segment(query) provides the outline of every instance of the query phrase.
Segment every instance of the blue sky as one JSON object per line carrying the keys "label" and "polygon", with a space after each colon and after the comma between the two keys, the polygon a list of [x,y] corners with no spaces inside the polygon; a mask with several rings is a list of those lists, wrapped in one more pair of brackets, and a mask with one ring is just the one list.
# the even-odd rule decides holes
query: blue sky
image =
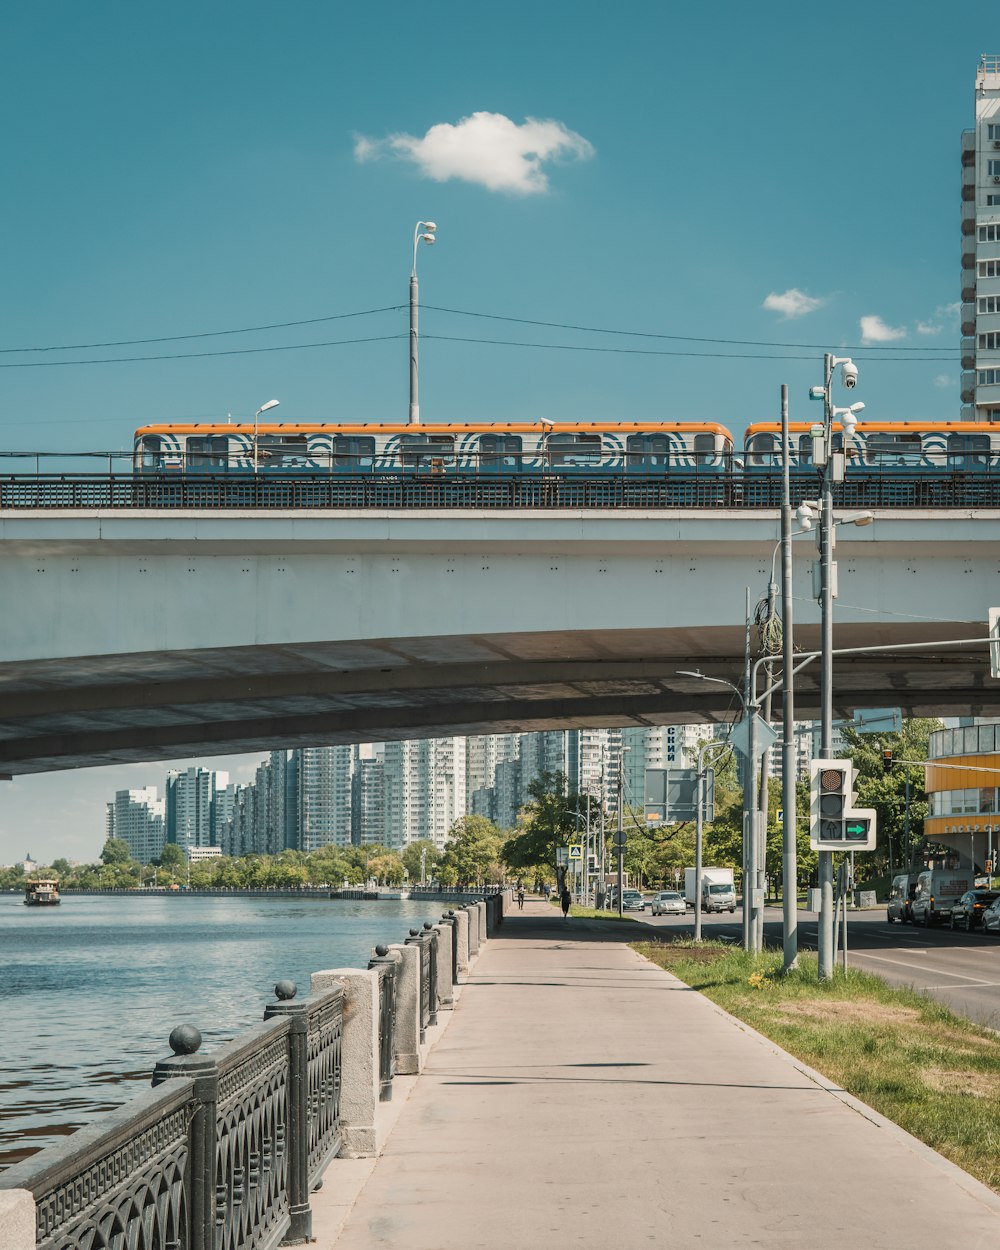
{"label": "blue sky", "polygon": [[[136,425],[155,420],[244,417],[275,396],[280,419],[403,419],[407,400],[407,356],[404,336],[413,226],[421,217],[438,223],[438,244],[420,251],[422,419],[718,418],[735,430],[775,414],[781,381],[792,386],[792,416],[804,417],[823,349],[857,348],[868,419],[958,415],[959,133],[973,122],[973,78],[979,54],[1000,52],[995,4],[735,4],[513,2],[488,7],[442,1],[432,6],[319,4],[23,5],[5,15],[3,265],[0,451],[128,449]],[[18,781],[0,791],[0,862],[21,852],[94,854],[106,799],[117,785],[161,781],[161,764],[142,776],[117,770]],[[23,353],[9,349],[176,337],[336,316],[342,319],[252,333],[109,348]],[[661,339],[594,334],[439,312],[435,308],[673,337]],[[109,364],[56,362],[294,346],[294,350]],[[697,343],[698,338],[817,345],[805,349]],[[362,338],[383,340],[314,348],[297,345]],[[462,338],[547,345],[528,347],[453,341]]]}

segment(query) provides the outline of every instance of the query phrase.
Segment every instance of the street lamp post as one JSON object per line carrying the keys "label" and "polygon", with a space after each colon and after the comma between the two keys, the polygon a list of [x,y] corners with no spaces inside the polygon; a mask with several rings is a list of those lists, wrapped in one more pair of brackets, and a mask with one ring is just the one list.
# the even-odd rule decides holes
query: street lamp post
{"label": "street lamp post", "polygon": [[705,757],[708,751],[714,749],[724,749],[727,744],[709,741],[699,747],[697,758],[696,783],[696,827],[695,864],[695,913],[694,940],[699,943],[702,939],[702,886],[703,864],[703,828],[705,804],[705,780],[706,776]]}
{"label": "street lamp post", "polygon": [[254,415],[254,472],[257,473],[259,469],[259,418],[262,413],[269,411],[279,406],[280,402],[278,399],[272,399],[257,409]]}
{"label": "street lamp post", "polygon": [[419,299],[417,272],[417,254],[418,246],[421,241],[432,246],[436,240],[436,223],[432,222],[418,221],[415,226],[413,244],[413,255],[409,293],[409,337],[410,353],[409,406],[408,423],[412,425],[420,424],[418,388],[418,321]]}

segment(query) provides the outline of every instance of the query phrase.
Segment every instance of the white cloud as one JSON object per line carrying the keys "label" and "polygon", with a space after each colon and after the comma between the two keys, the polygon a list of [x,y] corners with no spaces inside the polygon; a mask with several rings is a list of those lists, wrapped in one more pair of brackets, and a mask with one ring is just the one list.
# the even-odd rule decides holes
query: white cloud
{"label": "white cloud", "polygon": [[558,121],[527,118],[521,126],[502,114],[477,112],[455,124],[443,123],[432,126],[422,138],[406,134],[394,134],[380,140],[356,135],[354,151],[356,160],[362,163],[387,156],[412,162],[424,176],[438,182],[457,179],[483,186],[490,190],[525,195],[543,193],[548,189],[548,178],[543,166],[545,162],[574,159],[587,160],[594,156],[594,148],[587,140]]}
{"label": "white cloud", "polygon": [[797,318],[813,312],[824,305],[825,299],[818,297],[812,297],[797,288],[790,288],[782,293],[772,292],[764,300],[762,306],[766,310],[779,312],[787,319]]}
{"label": "white cloud", "polygon": [[953,385],[953,380],[948,374],[937,374],[933,381],[934,386],[939,389],[947,389]]}
{"label": "white cloud", "polygon": [[940,334],[942,329],[940,325],[922,321],[916,322],[916,329],[918,334],[927,336]]}
{"label": "white cloud", "polygon": [[940,317],[958,317],[960,313],[961,303],[957,301],[943,306],[939,306],[936,310],[936,315]]}
{"label": "white cloud", "polygon": [[860,325],[862,340],[864,344],[888,342],[905,338],[907,331],[902,327],[893,327],[889,325],[880,317],[876,315],[865,315],[860,318]]}

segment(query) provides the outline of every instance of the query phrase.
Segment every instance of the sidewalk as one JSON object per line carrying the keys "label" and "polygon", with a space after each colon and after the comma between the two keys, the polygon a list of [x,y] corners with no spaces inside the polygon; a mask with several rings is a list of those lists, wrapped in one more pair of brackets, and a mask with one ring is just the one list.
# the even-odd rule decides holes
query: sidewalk
{"label": "sidewalk", "polygon": [[1000,1198],[900,1130],[813,1078],[807,1070],[668,974],[630,951],[617,924],[562,918],[553,907],[529,899],[524,912],[513,910],[498,937],[487,942],[448,1026],[400,1110],[398,1120],[335,1242],[324,1236],[324,1190],[313,1196],[319,1250],[475,1250],[663,1246],[786,1247],[790,1250],[911,1250],[914,1246],[984,1248],[1000,1241]]}

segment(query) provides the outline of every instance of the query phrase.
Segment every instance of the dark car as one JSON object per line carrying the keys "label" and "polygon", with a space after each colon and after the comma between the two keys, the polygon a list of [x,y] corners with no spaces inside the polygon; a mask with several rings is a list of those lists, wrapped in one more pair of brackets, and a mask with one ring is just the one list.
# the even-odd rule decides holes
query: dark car
{"label": "dark car", "polygon": [[964,928],[967,932],[971,932],[980,925],[984,911],[990,907],[1000,896],[1000,892],[983,889],[974,889],[965,892],[952,904],[950,921],[951,929]]}

